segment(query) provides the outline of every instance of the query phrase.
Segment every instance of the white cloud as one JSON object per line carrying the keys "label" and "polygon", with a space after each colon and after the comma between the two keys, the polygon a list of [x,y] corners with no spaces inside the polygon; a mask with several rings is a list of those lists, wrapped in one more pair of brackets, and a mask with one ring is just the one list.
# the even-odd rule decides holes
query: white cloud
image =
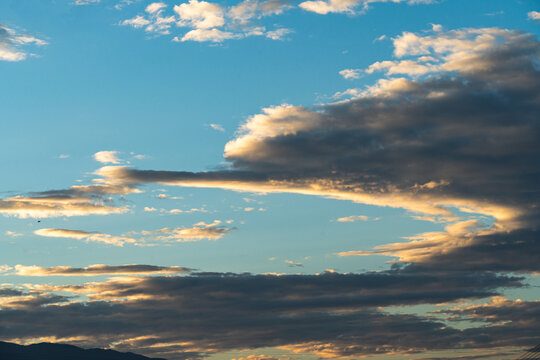
{"label": "white cloud", "polygon": [[147,212],[152,212],[157,211],[157,209],[153,207],[144,207],[144,211]]}
{"label": "white cloud", "polygon": [[209,126],[213,129],[217,131],[224,132],[225,130],[222,125],[218,124],[209,124]]}
{"label": "white cloud", "polygon": [[109,163],[114,164],[118,164],[122,162],[122,160],[118,158],[119,152],[117,151],[101,151],[94,154],[93,157],[96,161],[106,164]]}
{"label": "white cloud", "polygon": [[22,233],[18,233],[13,231],[9,231],[9,230],[5,232],[6,235],[12,237],[16,237],[23,236],[23,234]]}
{"label": "white cloud", "polygon": [[150,14],[156,13],[157,12],[162,9],[166,8],[168,6],[164,3],[160,2],[155,2],[157,3],[152,3],[148,5],[145,9],[146,12]]}
{"label": "white cloud", "polygon": [[532,20],[536,21],[540,21],[540,12],[536,11],[532,11],[527,14],[529,19]]}
{"label": "white cloud", "polygon": [[174,10],[181,19],[177,22],[178,26],[187,27],[192,27],[198,29],[209,29],[221,26],[225,24],[224,11],[220,5],[204,1],[190,0],[189,3],[184,3],[180,5],[175,5]]}
{"label": "white cloud", "polygon": [[349,222],[364,221],[368,221],[370,218],[368,216],[360,215],[356,215],[354,216],[342,217],[337,219],[338,222]]}
{"label": "white cloud", "polygon": [[268,38],[274,40],[283,40],[285,36],[293,32],[292,30],[284,28],[280,28],[275,30],[266,32],[265,35]]}
{"label": "white cloud", "polygon": [[134,243],[138,241],[132,237],[114,236],[98,232],[88,232],[80,230],[62,229],[46,229],[39,229],[33,232],[37,235],[45,237],[64,238],[74,239],[79,240],[84,240],[88,242],[100,242],[112,245],[118,246],[122,246],[126,243]]}
{"label": "white cloud", "polygon": [[6,26],[0,23],[0,61],[6,61],[15,62],[25,60],[30,55],[34,55],[21,49],[21,47],[31,45],[41,46],[49,44],[47,42],[31,35],[18,33],[13,29]]}
{"label": "white cloud", "polygon": [[74,5],[80,6],[83,5],[87,5],[100,3],[100,0],[76,0],[74,3]]}
{"label": "white cloud", "polygon": [[219,226],[222,222],[218,220],[215,220],[211,223],[200,222],[195,224],[190,228],[182,227],[172,229],[164,228],[153,232],[153,236],[148,239],[152,240],[171,242],[186,242],[197,241],[205,239],[212,240],[218,240],[227,234],[231,229]]}
{"label": "white cloud", "polygon": [[255,0],[247,0],[229,8],[228,15],[235,21],[241,23],[247,23],[253,19],[271,15],[275,15],[283,13],[283,11],[292,7],[285,2],[278,0],[259,1]]}
{"label": "white cloud", "polygon": [[322,15],[330,13],[354,13],[354,9],[360,2],[360,0],[330,0],[326,1],[306,1],[299,4],[299,7],[307,11],[314,12]]}
{"label": "white cloud", "polygon": [[113,7],[118,10],[122,10],[123,8],[132,4],[140,0],[121,0]]}
{"label": "white cloud", "polygon": [[204,208],[192,208],[188,210],[174,209],[169,210],[161,209],[161,212],[166,212],[170,214],[192,213],[199,212],[205,213],[209,211],[207,210],[203,207]]}
{"label": "white cloud", "polygon": [[121,22],[121,25],[129,25],[134,27],[135,28],[140,28],[147,25],[151,23],[151,22],[142,16],[139,15],[135,17],[134,18],[125,20]]}
{"label": "white cloud", "polygon": [[163,35],[170,34],[170,27],[175,21],[174,16],[163,17],[163,12],[167,5],[163,3],[152,3],[146,7],[145,11],[148,15],[138,15],[133,18],[122,21],[119,25],[130,26],[134,28],[144,28],[145,32],[154,34]]}
{"label": "white cloud", "polygon": [[138,154],[137,155],[133,155],[133,158],[138,160],[142,160],[150,158],[149,157],[148,155]]}
{"label": "white cloud", "polygon": [[344,13],[353,14],[357,13],[356,8],[360,7],[362,11],[366,11],[371,3],[384,2],[418,4],[428,4],[433,2],[433,0],[325,0],[318,0],[314,1],[305,1],[299,4],[299,7],[307,11],[314,12],[323,15],[330,13]]}
{"label": "white cloud", "polygon": [[[463,73],[471,73],[485,70],[487,65],[479,60],[480,56],[495,47],[503,41],[519,40],[523,35],[501,29],[493,28],[475,29],[469,28],[443,32],[441,25],[433,24],[431,35],[424,36],[409,32],[404,32],[400,35],[392,39],[394,47],[394,55],[398,60],[377,61],[364,70],[360,69],[347,69],[340,71],[340,75],[347,79],[359,78],[362,72],[369,74],[377,72],[383,72],[387,75],[402,75],[415,78],[448,72],[459,71]],[[405,78],[392,78],[388,79],[381,79],[366,91],[360,91],[354,89],[338,93],[333,97],[337,98],[347,96],[381,95],[385,94],[389,96],[398,92],[411,90],[412,83]],[[443,96],[443,93],[432,93],[431,97]]]}
{"label": "white cloud", "polygon": [[176,22],[176,26],[191,28],[183,35],[173,36],[172,41],[177,42],[191,41],[220,43],[226,40],[246,38],[252,36],[262,36],[274,40],[283,40],[287,34],[293,33],[290,29],[280,28],[268,31],[265,27],[254,24],[254,20],[264,17],[283,13],[287,9],[293,7],[281,0],[269,0],[265,1],[247,0],[229,7],[215,3],[196,0],[191,0],[173,7],[173,16],[164,16],[167,5],[161,2],[152,3],[146,7],[145,14],[139,14],[133,18],[122,21],[121,25],[130,26],[143,29],[149,33],[160,35],[170,34],[172,24]]}
{"label": "white cloud", "polygon": [[208,42],[208,41],[217,43],[222,42],[229,39],[236,39],[241,37],[241,35],[235,34],[230,32],[224,31],[214,28],[212,29],[196,29],[192,30],[187,33],[180,39],[177,37],[173,38],[173,41],[178,42],[192,41],[201,42]]}
{"label": "white cloud", "polygon": [[348,79],[356,79],[360,78],[361,72],[361,70],[359,69],[346,69],[339,71],[339,73],[343,78]]}

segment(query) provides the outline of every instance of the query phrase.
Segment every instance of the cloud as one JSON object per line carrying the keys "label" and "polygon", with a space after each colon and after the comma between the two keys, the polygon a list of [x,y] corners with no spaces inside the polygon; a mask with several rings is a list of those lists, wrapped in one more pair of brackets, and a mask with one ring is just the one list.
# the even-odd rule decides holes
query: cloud
{"label": "cloud", "polygon": [[100,0],[75,0],[74,5],[81,6],[93,4],[97,4],[100,3]]}
{"label": "cloud", "polygon": [[138,15],[133,18],[129,19],[127,19],[121,22],[121,25],[127,25],[131,26],[135,28],[141,28],[145,26],[150,24],[151,22],[152,21],[148,20],[142,16]]}
{"label": "cloud", "polygon": [[[484,349],[500,344],[531,346],[535,340],[526,332],[532,325],[519,322],[509,322],[502,333],[493,327],[480,326],[462,330],[443,324],[439,318],[387,313],[379,307],[412,304],[430,304],[489,296],[500,286],[519,286],[519,279],[489,274],[447,275],[433,274],[401,274],[397,272],[354,274],[325,273],[318,275],[267,275],[202,273],[189,276],[119,277],[103,282],[92,282],[80,285],[27,285],[27,291],[7,288],[12,293],[0,298],[0,332],[5,340],[49,336],[58,341],[68,337],[84,338],[83,345],[91,347],[108,347],[175,359],[198,357],[235,349],[253,349],[278,346],[294,352],[337,358],[416,353],[429,349]],[[528,304],[522,308],[530,315],[534,313]],[[90,300],[81,301],[78,296],[84,296]]]}
{"label": "cloud", "polygon": [[209,126],[213,129],[217,131],[224,132],[225,130],[222,125],[218,124],[209,124]]}
{"label": "cloud", "polygon": [[12,216],[22,218],[44,218],[48,217],[98,215],[119,214],[129,211],[128,206],[115,207],[107,205],[100,201],[95,201],[91,198],[77,195],[75,190],[75,194],[62,196],[47,195],[26,197],[24,196],[18,196],[5,199],[0,199],[0,213],[5,216]]}
{"label": "cloud", "polygon": [[118,164],[122,162],[122,160],[118,157],[119,153],[118,151],[99,151],[92,156],[95,160],[104,164]]}
{"label": "cloud", "polygon": [[[338,222],[350,222],[363,221],[367,221],[371,219],[367,216],[363,215],[353,215],[355,216],[342,217],[337,219]],[[375,218],[374,220],[376,220]]]}
{"label": "cloud", "polygon": [[130,26],[134,28],[144,28],[145,32],[156,35],[166,35],[170,34],[170,29],[173,23],[176,21],[174,16],[163,16],[164,12],[167,7],[167,4],[160,2],[156,2],[148,5],[145,9],[145,15],[138,15],[130,19],[127,19],[119,23],[124,26]]}
{"label": "cloud", "polygon": [[150,156],[142,154],[135,154],[137,155],[133,155],[133,158],[138,160],[142,160],[150,158]]}
{"label": "cloud", "polygon": [[32,55],[21,48],[30,45],[41,46],[49,44],[41,39],[35,37],[29,34],[22,34],[17,32],[13,29],[6,26],[0,23],[0,61],[6,61],[15,62],[25,60],[28,56]]}
{"label": "cloud", "polygon": [[24,235],[21,233],[16,232],[7,230],[5,233],[7,236],[14,237],[19,237]]}
{"label": "cloud", "polygon": [[[206,239],[211,240],[218,240],[227,234],[232,229],[220,226],[221,221],[215,220],[211,223],[199,222],[190,227],[164,228],[154,231],[143,230],[140,237],[116,236],[99,232],[90,232],[81,230],[65,229],[55,229],[45,228],[34,231],[35,235],[46,237],[75,239],[76,240],[83,240],[87,242],[100,242],[116,246],[123,246],[127,244],[139,245],[139,246],[160,244],[174,242],[185,242],[198,241]],[[171,211],[174,215],[177,212]],[[136,232],[131,232],[131,234],[136,234]],[[185,211],[189,213],[194,211]],[[197,211],[200,209],[193,209]]]}
{"label": "cloud", "polygon": [[293,32],[292,30],[284,28],[280,28],[272,31],[267,31],[265,34],[266,37],[273,40],[282,40],[286,37],[285,36]]}
{"label": "cloud", "polygon": [[201,212],[205,213],[209,211],[204,208],[205,207],[200,208],[192,208],[188,210],[176,209],[167,210],[163,209],[160,209],[161,212],[168,212],[169,214],[173,214],[188,213]]}
{"label": "cloud", "polygon": [[157,12],[167,7],[167,4],[160,2],[156,2],[148,5],[145,10],[147,13],[152,14]]}
{"label": "cloud", "polygon": [[248,23],[255,18],[261,18],[267,16],[282,14],[285,10],[292,8],[286,1],[276,0],[261,1],[253,0],[246,0],[235,5],[229,8],[228,15],[235,21],[241,23]]}
{"label": "cloud", "polygon": [[360,78],[360,70],[356,69],[343,69],[345,70],[341,70],[339,73],[343,78],[348,79],[356,79]]}
{"label": "cloud", "polygon": [[305,266],[303,264],[299,262],[295,262],[290,260],[286,260],[283,262],[287,263],[290,267],[301,267]]}
{"label": "cloud", "polygon": [[165,228],[155,231],[150,239],[154,240],[165,241],[180,242],[197,241],[205,239],[214,240],[218,240],[227,234],[231,229],[219,226],[222,221],[216,220],[211,223],[200,222],[194,225],[190,228],[183,227],[170,229],[169,228]]}
{"label": "cloud", "polygon": [[135,193],[143,193],[136,186],[128,185],[124,183],[110,179],[97,178],[91,180],[91,184],[87,185],[80,185],[72,186],[66,189],[42,191],[0,199],[0,214],[7,216],[12,216],[22,218],[46,218],[48,217],[98,215],[119,214],[128,212],[130,209],[128,205],[118,206],[114,205],[115,195],[125,195]]}
{"label": "cloud", "polygon": [[[12,268],[11,266],[5,265],[0,265],[0,273],[3,273],[11,270]],[[2,291],[0,288],[0,293],[1,295]]]}
{"label": "cloud", "polygon": [[208,42],[208,41],[217,43],[222,42],[225,40],[238,38],[241,36],[230,32],[220,30],[215,28],[213,29],[195,29],[188,32],[180,39],[177,37],[173,38],[173,41],[178,42],[190,41],[203,42]]}
{"label": "cloud", "polygon": [[189,0],[189,3],[184,3],[174,6],[174,10],[178,15],[180,19],[178,23],[179,26],[185,27],[189,26],[198,29],[209,29],[222,26],[225,22],[223,8],[218,4],[195,0]]}
{"label": "cloud", "polygon": [[540,12],[534,11],[532,11],[527,14],[528,18],[528,19],[536,21],[540,21]]}
{"label": "cloud", "polygon": [[263,26],[257,26],[254,22],[264,17],[279,14],[292,7],[287,3],[280,0],[271,0],[265,1],[247,0],[231,6],[225,6],[215,3],[205,1],[191,0],[173,7],[173,15],[164,16],[167,6],[163,3],[153,3],[147,6],[145,13],[123,21],[119,24],[136,28],[142,28],[148,33],[156,35],[167,35],[171,33],[171,27],[174,23],[179,28],[189,28],[187,32],[180,36],[174,36],[171,41],[178,42],[190,41],[219,43],[232,39],[239,39],[254,36],[262,36],[274,40],[282,40],[293,31],[283,28],[279,28],[272,30],[268,30]]}
{"label": "cloud", "polygon": [[182,267],[176,266],[164,267],[166,266],[143,265],[132,264],[126,265],[109,265],[97,264],[82,268],[76,268],[68,266],[43,267],[33,266],[15,265],[14,270],[10,275],[26,276],[36,276],[40,277],[47,276],[88,276],[111,275],[134,275],[165,274],[190,273],[192,270]]}
{"label": "cloud", "polygon": [[[421,34],[405,33],[393,39],[395,57],[405,57],[417,64],[432,63],[437,65],[418,78],[395,77],[383,66],[388,78],[382,78],[351,99],[320,106],[314,109],[286,104],[265,108],[261,113],[249,117],[237,134],[225,147],[225,157],[229,163],[229,169],[195,173],[187,172],[140,170],[122,167],[103,167],[97,173],[108,179],[126,184],[156,183],[169,185],[219,188],[260,193],[285,192],[322,196],[372,205],[404,208],[416,216],[420,215],[442,222],[460,222],[440,234],[422,234],[412,243],[390,245],[382,251],[402,249],[402,253],[394,252],[401,260],[418,262],[424,265],[468,269],[538,271],[540,265],[529,256],[540,245],[534,240],[540,223],[538,157],[540,153],[540,125],[537,115],[540,109],[540,74],[536,65],[540,55],[540,44],[533,35],[505,29],[489,28],[425,32]],[[525,262],[513,262],[518,253]],[[487,217],[487,221],[478,221],[479,216]],[[483,250],[481,259],[473,259]],[[401,66],[401,59],[392,65]]]}
{"label": "cloud", "polygon": [[411,4],[428,4],[434,2],[431,0],[326,0],[328,1],[320,0],[315,1],[305,1],[299,4],[299,7],[304,10],[323,15],[330,13],[339,13],[356,14],[357,12],[356,8],[360,6],[362,12],[368,9],[369,4],[380,2],[406,3]]}
{"label": "cloud", "polygon": [[45,237],[62,238],[66,238],[80,240],[84,240],[88,242],[100,242],[116,246],[122,246],[126,243],[135,243],[138,241],[135,239],[130,237],[118,236],[114,236],[98,232],[88,232],[80,230],[62,229],[51,229],[45,228],[43,229],[39,229],[33,232],[37,235]]}

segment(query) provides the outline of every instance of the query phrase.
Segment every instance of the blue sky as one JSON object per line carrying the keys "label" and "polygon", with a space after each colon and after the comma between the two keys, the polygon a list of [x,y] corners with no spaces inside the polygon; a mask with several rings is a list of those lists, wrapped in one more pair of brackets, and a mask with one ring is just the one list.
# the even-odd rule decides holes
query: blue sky
{"label": "blue sky", "polygon": [[[291,358],[452,358],[481,353],[487,358],[515,357],[516,352],[536,344],[532,334],[538,328],[538,120],[540,10],[534,1],[7,1],[0,3],[0,319],[15,310],[47,318],[48,314],[69,314],[65,309],[83,304],[140,309],[140,320],[151,313],[142,299],[172,296],[214,298],[214,291],[223,291],[238,300],[230,312],[247,319],[236,324],[212,313],[215,305],[227,312],[227,294],[185,329],[170,328],[157,320],[154,329],[124,330],[120,323],[110,323],[111,334],[73,332],[71,320],[44,331],[26,328],[22,317],[0,330],[0,339],[23,343],[45,340],[108,347],[172,359],[210,358],[267,360]],[[283,309],[286,325],[266,324],[270,303],[254,316],[241,307],[252,309],[261,299],[246,294],[266,291],[280,303],[303,297],[297,293],[304,285],[313,290],[312,301],[335,297],[335,305],[319,308],[319,320],[309,318],[313,333],[300,326],[300,320]],[[395,332],[407,315],[407,328],[421,339],[428,326],[442,330],[443,344],[428,338],[422,343]],[[186,282],[204,283],[192,295],[168,293]],[[537,319],[525,327],[515,318],[504,318],[513,310]],[[121,294],[122,282],[135,284],[140,297],[127,298]],[[348,326],[333,330],[336,313],[349,312]],[[370,328],[389,335],[377,343],[363,337]],[[297,305],[304,322],[313,312],[309,299]],[[396,276],[396,284],[373,291],[369,285]],[[183,319],[182,310],[164,303],[161,310]],[[209,329],[224,328],[229,340],[217,340]],[[508,327],[506,338],[494,331],[496,320]],[[239,333],[259,334],[243,344]],[[366,296],[381,296],[380,304],[367,303]],[[349,283],[367,288],[357,295]],[[122,269],[124,265],[156,267]],[[468,341],[486,335],[490,341]]]}

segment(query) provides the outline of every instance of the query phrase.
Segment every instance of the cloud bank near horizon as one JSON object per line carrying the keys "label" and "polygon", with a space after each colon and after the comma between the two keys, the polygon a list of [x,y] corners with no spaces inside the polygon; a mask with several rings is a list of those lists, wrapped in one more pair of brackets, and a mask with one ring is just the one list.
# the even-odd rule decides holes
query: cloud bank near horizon
{"label": "cloud bank near horizon", "polygon": [[[522,286],[522,278],[482,273],[464,274],[405,273],[400,270],[360,274],[325,273],[316,275],[262,275],[219,273],[197,273],[185,276],[117,277],[104,282],[91,282],[80,285],[28,285],[24,288],[4,287],[0,290],[0,334],[4,339],[38,338],[47,337],[60,341],[64,338],[72,338],[71,342],[86,346],[113,347],[118,350],[128,349],[153,356],[163,356],[175,359],[196,359],[220,352],[236,349],[278,347],[297,353],[310,353],[323,357],[340,358],[389,354],[412,354],[428,348],[433,350],[462,349],[482,349],[533,345],[534,322],[518,320],[538,315],[538,302],[500,300],[483,306],[473,305],[460,309],[443,307],[439,313],[427,317],[386,312],[386,307],[425,304],[436,304],[498,296],[497,288]],[[480,322],[462,330],[442,323],[449,314],[454,321],[465,318]],[[118,273],[155,270],[156,275],[169,269],[131,268],[94,269],[105,272]],[[95,267],[84,269],[29,269],[41,273],[86,273]],[[41,320],[28,328],[29,318]],[[505,321],[502,325],[490,326],[501,321]],[[490,315],[485,319],[479,311]]]}

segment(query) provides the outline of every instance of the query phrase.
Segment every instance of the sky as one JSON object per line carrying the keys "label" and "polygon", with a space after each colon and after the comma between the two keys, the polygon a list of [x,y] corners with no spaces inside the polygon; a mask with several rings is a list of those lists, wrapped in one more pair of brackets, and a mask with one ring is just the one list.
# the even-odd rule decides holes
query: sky
{"label": "sky", "polygon": [[0,3],[0,314],[0,340],[26,344],[44,341],[128,351],[172,360],[459,359],[511,359],[540,343],[540,186],[540,5],[534,0],[247,0],[243,1],[51,0],[5,0]]}

